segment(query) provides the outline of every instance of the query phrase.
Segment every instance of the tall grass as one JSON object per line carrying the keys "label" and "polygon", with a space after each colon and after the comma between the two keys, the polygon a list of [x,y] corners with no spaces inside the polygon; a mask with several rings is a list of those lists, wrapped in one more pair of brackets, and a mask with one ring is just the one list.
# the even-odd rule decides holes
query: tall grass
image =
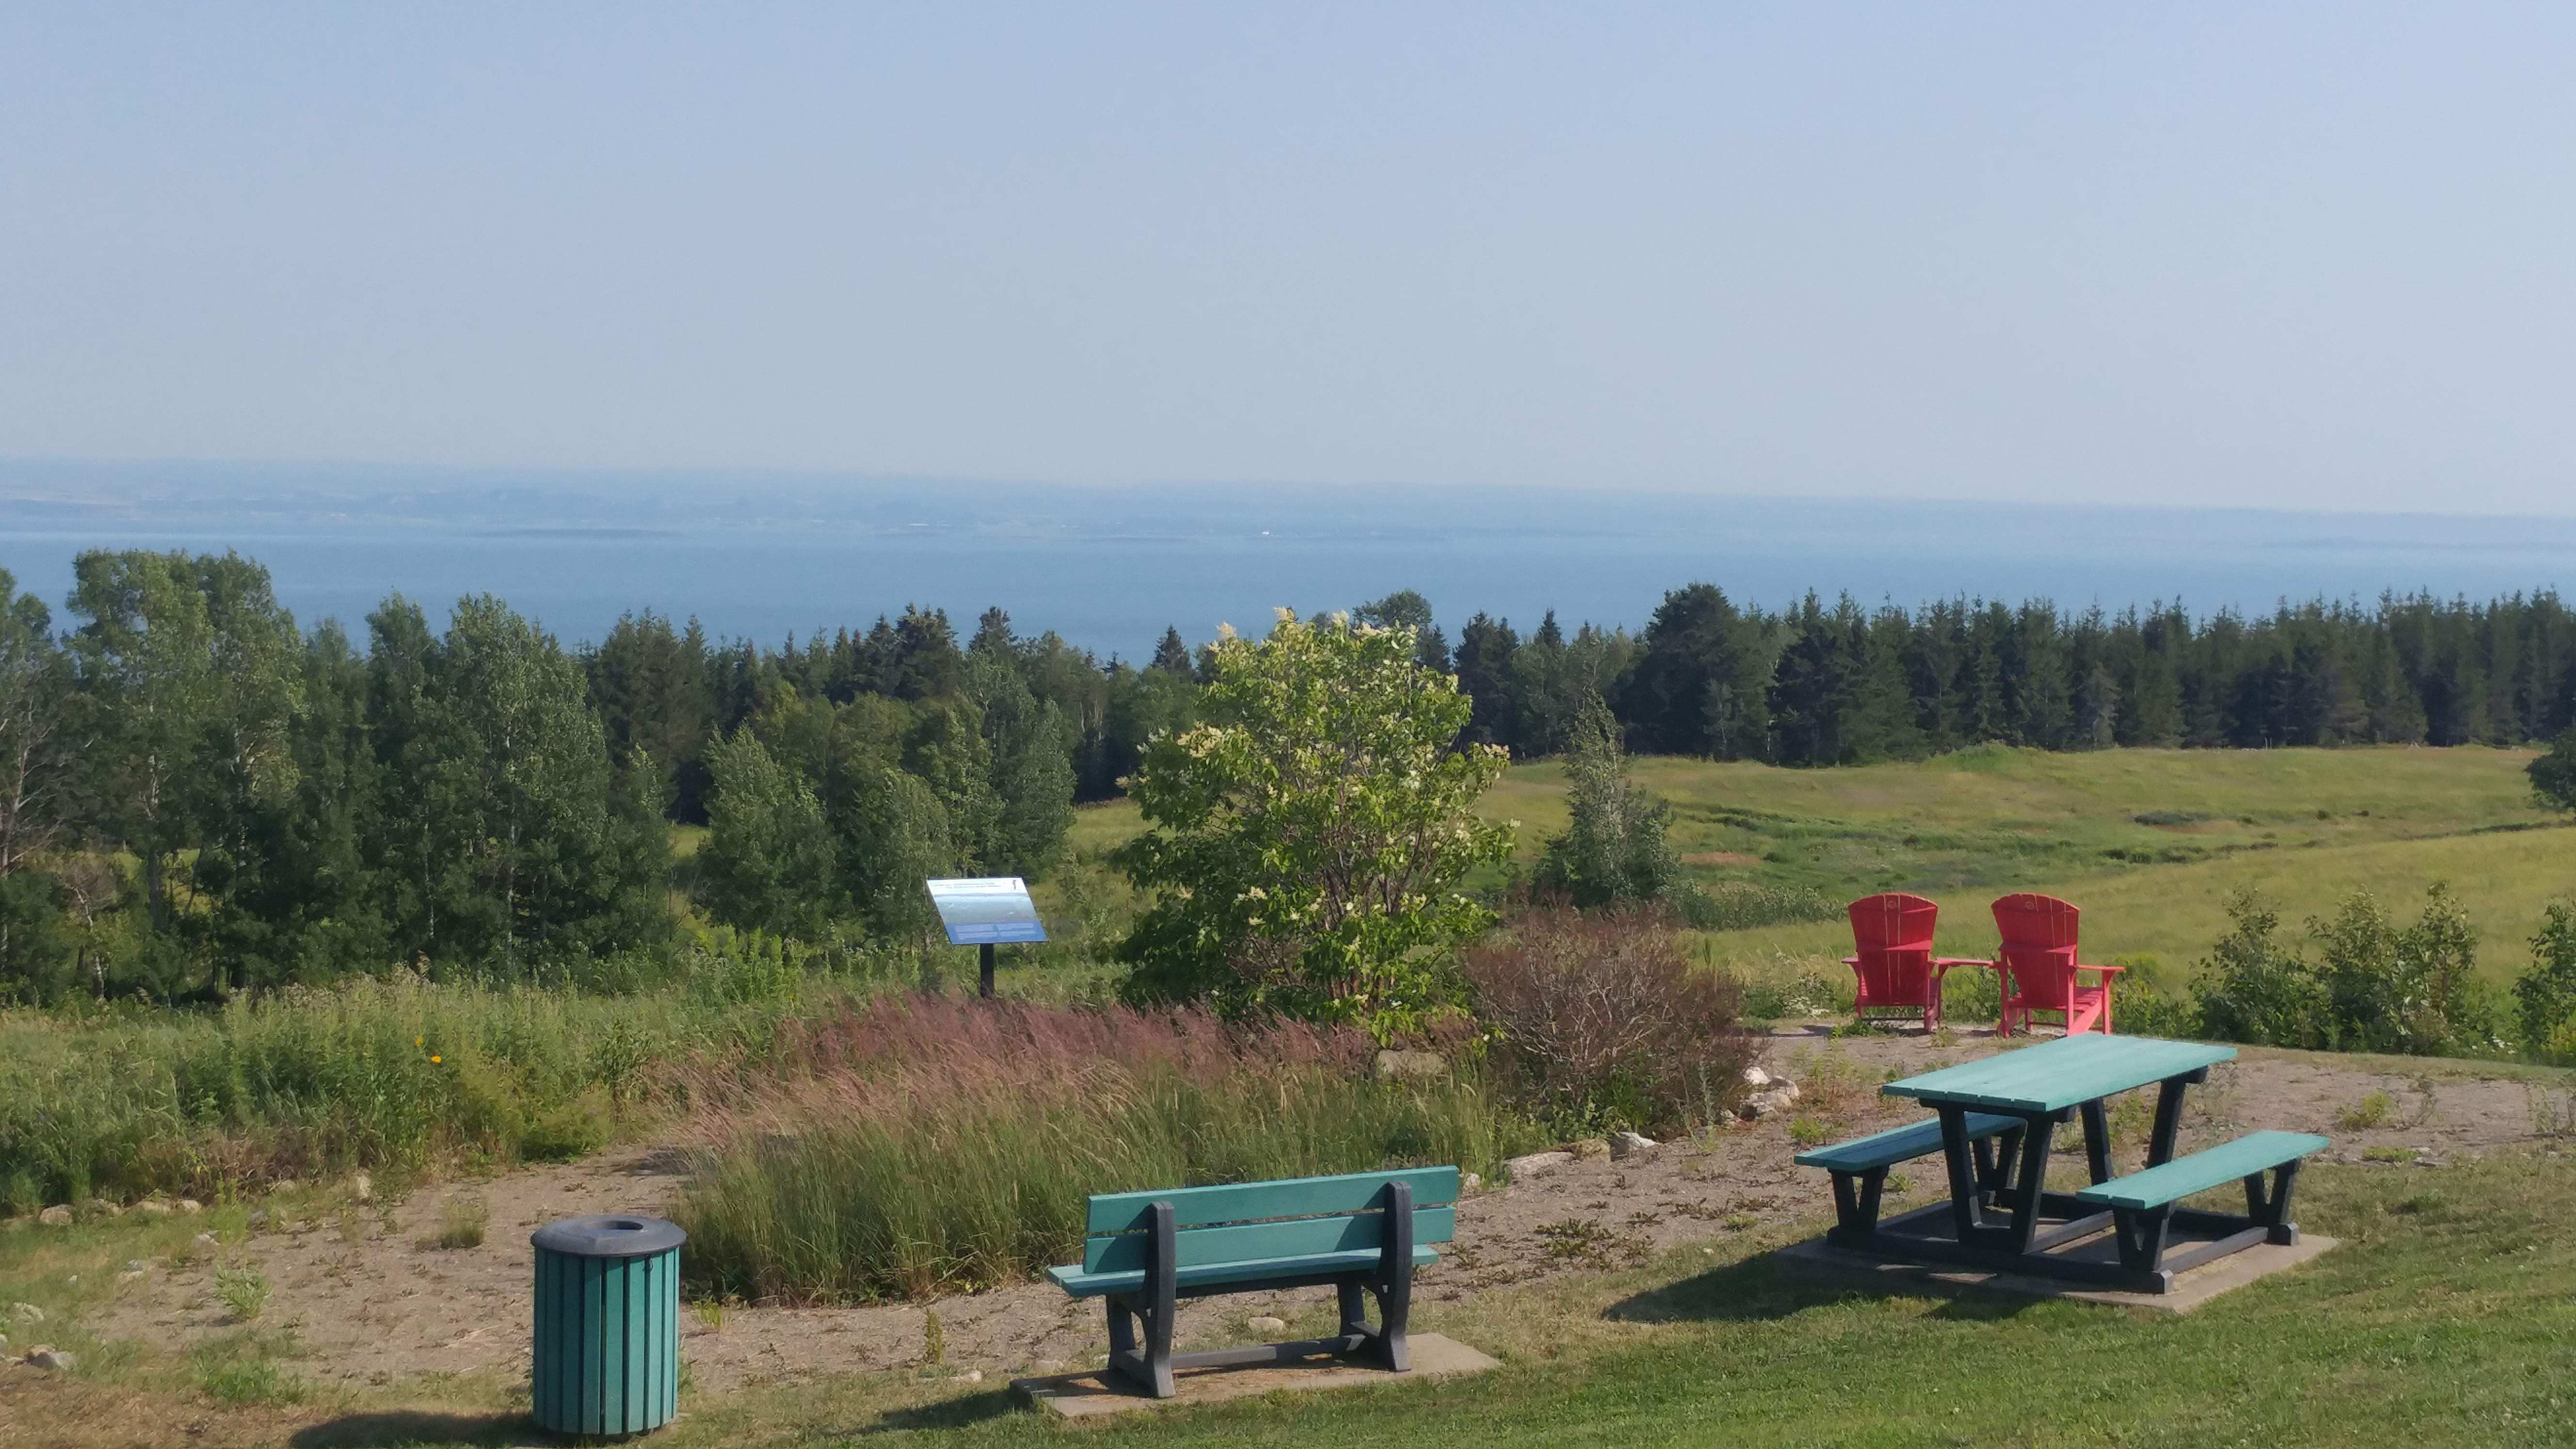
{"label": "tall grass", "polygon": [[401,1177],[442,1161],[497,1162],[568,1157],[604,1145],[632,1115],[648,1111],[678,1088],[678,1062],[739,1061],[771,1050],[781,1024],[829,997],[776,942],[713,932],[684,955],[677,986],[641,995],[597,996],[566,987],[439,985],[410,974],[237,1000],[208,1013],[119,1008],[76,1017],[34,1012],[0,1012],[0,1208],[19,1213],[58,1201],[170,1191],[204,1195],[270,1180],[365,1168]]}
{"label": "tall grass", "polygon": [[714,1292],[801,1303],[919,1296],[1016,1279],[1078,1255],[1089,1193],[1452,1162],[1489,1174],[1504,1156],[1534,1144],[1538,1133],[1473,1079],[1397,1084],[1371,1081],[1366,1037],[1289,1025],[1240,1030],[1204,1014],[1056,1008],[920,997],[881,999],[809,1029],[802,1044],[772,1060],[773,1076],[738,1075],[699,1086],[715,1104],[703,1124],[697,1172],[675,1215],[691,1236],[688,1271]]}

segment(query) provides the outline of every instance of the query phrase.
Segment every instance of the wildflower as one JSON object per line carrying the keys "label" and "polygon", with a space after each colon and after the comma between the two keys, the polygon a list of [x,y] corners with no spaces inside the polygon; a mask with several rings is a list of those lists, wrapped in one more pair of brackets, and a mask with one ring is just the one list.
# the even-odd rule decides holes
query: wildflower
{"label": "wildflower", "polygon": [[433,1064],[440,1064],[444,1061],[440,1055],[434,1054],[430,1058]]}
{"label": "wildflower", "polygon": [[425,1036],[416,1036],[415,1041],[415,1046],[419,1047],[425,1044]]}

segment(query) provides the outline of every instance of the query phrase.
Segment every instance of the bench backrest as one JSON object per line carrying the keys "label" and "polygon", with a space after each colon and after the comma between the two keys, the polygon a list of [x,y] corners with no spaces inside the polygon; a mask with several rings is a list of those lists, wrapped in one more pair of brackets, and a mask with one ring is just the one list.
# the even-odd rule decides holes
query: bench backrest
{"label": "bench backrest", "polygon": [[1855,942],[1855,966],[1861,977],[1863,1004],[1922,1001],[1928,993],[1938,908],[1936,902],[1917,896],[1890,892],[1854,901],[1847,907]]}
{"label": "bench backrest", "polygon": [[1461,1174],[1455,1166],[1100,1195],[1089,1198],[1083,1271],[1094,1273],[1144,1269],[1150,1250],[1150,1211],[1154,1203],[1170,1203],[1174,1210],[1176,1268],[1270,1260],[1381,1248],[1389,1185],[1400,1181],[1410,1188],[1413,1204],[1413,1239],[1418,1245],[1452,1240]]}
{"label": "bench backrest", "polygon": [[2074,989],[2080,912],[2073,904],[2039,894],[2015,894],[1996,899],[1991,906],[2001,939],[2000,959],[2021,994],[2058,999]]}

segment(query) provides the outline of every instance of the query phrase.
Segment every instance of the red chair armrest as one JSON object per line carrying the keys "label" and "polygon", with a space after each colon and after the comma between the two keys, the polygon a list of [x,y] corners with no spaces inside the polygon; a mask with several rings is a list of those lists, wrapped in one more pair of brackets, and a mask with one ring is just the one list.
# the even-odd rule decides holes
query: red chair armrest
{"label": "red chair armrest", "polygon": [[1841,958],[1843,964],[1857,968],[1859,964],[1859,959],[1857,955]]}

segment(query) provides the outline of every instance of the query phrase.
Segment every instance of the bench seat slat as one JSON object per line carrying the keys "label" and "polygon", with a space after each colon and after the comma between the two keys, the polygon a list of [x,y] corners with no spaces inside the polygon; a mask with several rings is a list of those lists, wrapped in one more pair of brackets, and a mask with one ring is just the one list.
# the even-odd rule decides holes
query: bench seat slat
{"label": "bench seat slat", "polygon": [[[1208,1282],[1258,1282],[1263,1280],[1336,1272],[1363,1272],[1377,1265],[1380,1255],[1375,1249],[1250,1261],[1222,1262],[1178,1269],[1175,1274],[1176,1285],[1184,1289]],[[1143,1269],[1088,1273],[1073,1265],[1049,1267],[1048,1277],[1071,1296],[1078,1298],[1141,1290],[1146,1283]],[[1416,1269],[1436,1264],[1439,1255],[1428,1247],[1417,1247],[1412,1258]]]}
{"label": "bench seat slat", "polygon": [[1386,1185],[1399,1180],[1409,1185],[1416,1208],[1455,1203],[1460,1193],[1460,1170],[1451,1166],[1094,1195],[1089,1199],[1086,1234],[1122,1233],[1143,1230],[1148,1209],[1158,1201],[1174,1205],[1176,1227],[1186,1228],[1263,1219],[1303,1217],[1364,1211],[1378,1207]]}
{"label": "bench seat slat", "polygon": [[[1241,1262],[1323,1256],[1352,1251],[1376,1252],[1383,1241],[1384,1213],[1359,1214],[1186,1229],[1175,1234],[1175,1264],[1180,1269]],[[1151,1255],[1151,1237],[1140,1233],[1087,1239],[1082,1270],[1093,1273],[1143,1268]],[[1417,1209],[1413,1216],[1414,1241],[1418,1243],[1449,1242],[1455,1235],[1456,1209],[1445,1207]]]}
{"label": "bench seat slat", "polygon": [[[1938,1152],[1944,1147],[1938,1118],[1909,1124],[1796,1155],[1796,1165],[1846,1172],[1866,1171]],[[2024,1125],[2019,1118],[1979,1113],[1966,1114],[1966,1130],[1971,1141],[1987,1138]]]}
{"label": "bench seat slat", "polygon": [[2145,1210],[2166,1206],[2192,1194],[2229,1184],[2322,1150],[2331,1144],[2320,1135],[2263,1129],[2211,1148],[2174,1159],[2164,1164],[2088,1187],[2074,1194],[2079,1200],[2114,1208]]}

